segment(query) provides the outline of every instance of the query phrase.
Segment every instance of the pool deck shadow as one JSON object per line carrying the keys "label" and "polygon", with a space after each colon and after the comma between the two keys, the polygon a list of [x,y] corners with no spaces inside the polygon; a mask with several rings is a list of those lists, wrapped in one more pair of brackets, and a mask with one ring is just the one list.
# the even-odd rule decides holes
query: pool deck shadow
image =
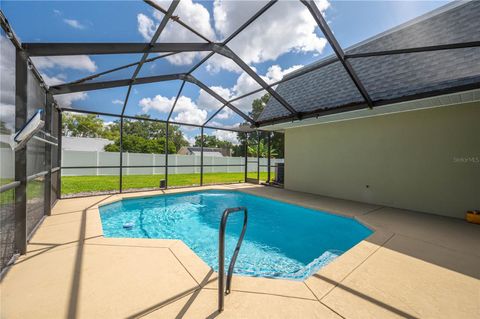
{"label": "pool deck shadow", "polygon": [[18,259],[1,281],[0,318],[275,318],[477,318],[480,314],[480,227],[458,220],[392,208],[248,184],[204,187],[202,189],[233,189],[354,218],[375,230],[372,235],[303,282],[275,279],[233,276],[232,291],[225,299],[225,312],[217,313],[217,274],[180,240],[171,240],[103,238],[98,206],[124,198],[196,190],[200,188],[89,197],[60,200],[29,242],[27,254]]}

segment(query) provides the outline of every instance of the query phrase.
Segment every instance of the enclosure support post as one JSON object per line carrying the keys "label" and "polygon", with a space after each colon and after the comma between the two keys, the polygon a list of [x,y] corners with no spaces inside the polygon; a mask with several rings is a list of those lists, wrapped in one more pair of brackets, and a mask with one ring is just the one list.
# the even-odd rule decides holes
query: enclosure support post
{"label": "enclosure support post", "polygon": [[[45,182],[44,180],[45,188],[44,196],[45,214],[47,215],[51,215],[51,171],[52,167],[51,162],[51,144],[45,142],[45,152],[46,152],[45,156],[46,168],[48,172],[45,176]],[[52,125],[51,124],[52,116],[53,98],[51,94],[47,92],[45,102],[45,125],[44,130],[49,134],[51,134],[51,129]]]}
{"label": "enclosure support post", "polygon": [[165,187],[167,190],[168,186],[168,159],[169,149],[168,151],[169,145],[169,124],[170,123],[166,122],[166,137],[165,156]]}
{"label": "enclosure support post", "polygon": [[[20,184],[15,190],[15,250],[22,255],[26,253],[27,241],[26,216],[27,202],[27,146],[25,146],[15,152],[15,180],[20,182]],[[27,119],[27,84],[28,76],[27,61],[23,51],[16,50],[16,70],[15,81],[16,95],[15,104],[16,106],[15,131],[19,131],[24,125]]]}
{"label": "enclosure support post", "polygon": [[268,131],[267,142],[267,146],[268,150],[267,151],[267,171],[267,183],[270,183],[271,177],[271,134],[273,133],[269,132]]}
{"label": "enclosure support post", "polygon": [[245,155],[245,159],[244,166],[245,164],[244,171],[244,181],[247,182],[247,178],[248,164],[248,133],[245,133]]}
{"label": "enclosure support post", "polygon": [[260,180],[260,148],[261,134],[258,130],[257,133],[257,182],[261,181]]}
{"label": "enclosure support post", "polygon": [[123,191],[123,124],[124,120],[123,116],[121,117],[120,118],[120,163],[119,182],[119,192],[122,193]]}
{"label": "enclosure support post", "polygon": [[60,109],[58,112],[58,132],[57,141],[58,145],[57,149],[58,155],[58,162],[59,170],[57,176],[57,199],[61,199],[61,186],[62,160],[62,137],[63,125],[63,121],[62,116],[63,118],[63,113]]}
{"label": "enclosure support post", "polygon": [[201,127],[201,151],[200,166],[200,186],[203,186],[203,181],[204,163],[204,129],[205,128]]}

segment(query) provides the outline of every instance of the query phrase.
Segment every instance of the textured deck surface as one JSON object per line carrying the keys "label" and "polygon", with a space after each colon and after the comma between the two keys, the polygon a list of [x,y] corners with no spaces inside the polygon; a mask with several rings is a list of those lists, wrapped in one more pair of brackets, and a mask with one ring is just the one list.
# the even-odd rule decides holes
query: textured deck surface
{"label": "textured deck surface", "polygon": [[217,303],[216,274],[182,242],[175,240],[121,239],[103,238],[97,206],[123,197],[152,195],[152,192],[60,200],[29,242],[27,255],[20,257],[4,277],[1,284],[0,318],[214,318],[369,318],[480,318],[480,227],[457,220],[397,209],[265,187],[242,184],[214,188],[221,189],[236,189],[334,213],[351,216],[375,229],[375,233],[304,282],[235,276],[232,283],[232,293],[225,299],[225,311],[220,314],[216,312]]}

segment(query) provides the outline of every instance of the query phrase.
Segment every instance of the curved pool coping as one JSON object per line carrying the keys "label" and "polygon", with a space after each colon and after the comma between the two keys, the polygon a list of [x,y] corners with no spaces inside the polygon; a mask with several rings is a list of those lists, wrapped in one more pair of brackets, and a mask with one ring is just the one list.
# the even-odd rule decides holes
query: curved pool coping
{"label": "curved pool coping", "polygon": [[[271,278],[234,275],[232,281],[232,291],[251,291],[261,293],[276,294],[309,299],[312,293],[319,300],[337,286],[350,273],[359,266],[392,237],[394,233],[374,226],[362,219],[362,214],[350,214],[332,209],[327,210],[314,201],[307,202],[275,196],[274,194],[259,194],[257,191],[266,187],[257,185],[249,185],[245,187],[235,185],[225,186],[220,185],[189,188],[184,188],[155,191],[116,194],[108,197],[88,209],[95,214],[91,215],[92,235],[101,236],[105,241],[118,239],[105,237],[104,238],[99,207],[130,198],[142,198],[189,192],[197,192],[203,190],[234,190],[279,201],[354,219],[374,232],[373,233],[314,274],[302,281],[282,278]],[[122,242],[133,244],[148,241],[150,245],[168,247],[188,272],[202,287],[217,289],[217,274],[192,250],[182,240],[170,239],[121,238]]]}

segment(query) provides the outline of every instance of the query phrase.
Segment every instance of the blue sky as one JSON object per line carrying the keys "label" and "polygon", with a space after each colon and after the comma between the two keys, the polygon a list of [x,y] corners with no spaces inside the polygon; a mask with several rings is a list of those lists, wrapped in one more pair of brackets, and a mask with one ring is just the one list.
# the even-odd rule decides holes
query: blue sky
{"label": "blue sky", "polygon": [[[18,36],[24,42],[148,42],[163,15],[142,1],[1,1],[1,8]],[[284,74],[331,54],[331,49],[301,3],[297,1],[278,2],[244,31],[242,35],[232,40],[228,45],[268,82],[278,81]],[[448,1],[336,1],[318,0],[318,6],[324,14],[340,44],[345,48],[365,39],[441,6]],[[202,1],[182,0],[175,13],[184,21],[212,40],[221,41],[266,3],[258,1]],[[55,84],[68,82],[121,65],[138,61],[141,54],[109,55],[41,58],[34,61],[48,83]],[[193,74],[225,98],[230,99],[258,88],[257,84],[230,61],[220,56],[214,56]],[[134,86],[126,110],[127,115],[147,113],[156,118],[165,119],[181,84],[179,81],[166,82]],[[184,87],[181,101],[171,119],[200,124],[222,105],[193,85],[189,84]],[[120,114],[127,88],[117,88],[64,96],[59,99],[65,106]],[[186,72],[203,56],[193,53],[184,53],[143,65],[141,76]],[[159,41],[170,42],[202,42],[203,40],[177,24],[170,22]],[[231,126],[240,123],[242,119],[226,109],[211,121],[210,125]],[[120,79],[131,77],[134,67],[96,80]],[[245,112],[251,111],[251,101],[263,93],[233,103]],[[191,139],[196,131],[185,130],[185,135]],[[169,1],[158,1],[163,8],[168,9]]]}

